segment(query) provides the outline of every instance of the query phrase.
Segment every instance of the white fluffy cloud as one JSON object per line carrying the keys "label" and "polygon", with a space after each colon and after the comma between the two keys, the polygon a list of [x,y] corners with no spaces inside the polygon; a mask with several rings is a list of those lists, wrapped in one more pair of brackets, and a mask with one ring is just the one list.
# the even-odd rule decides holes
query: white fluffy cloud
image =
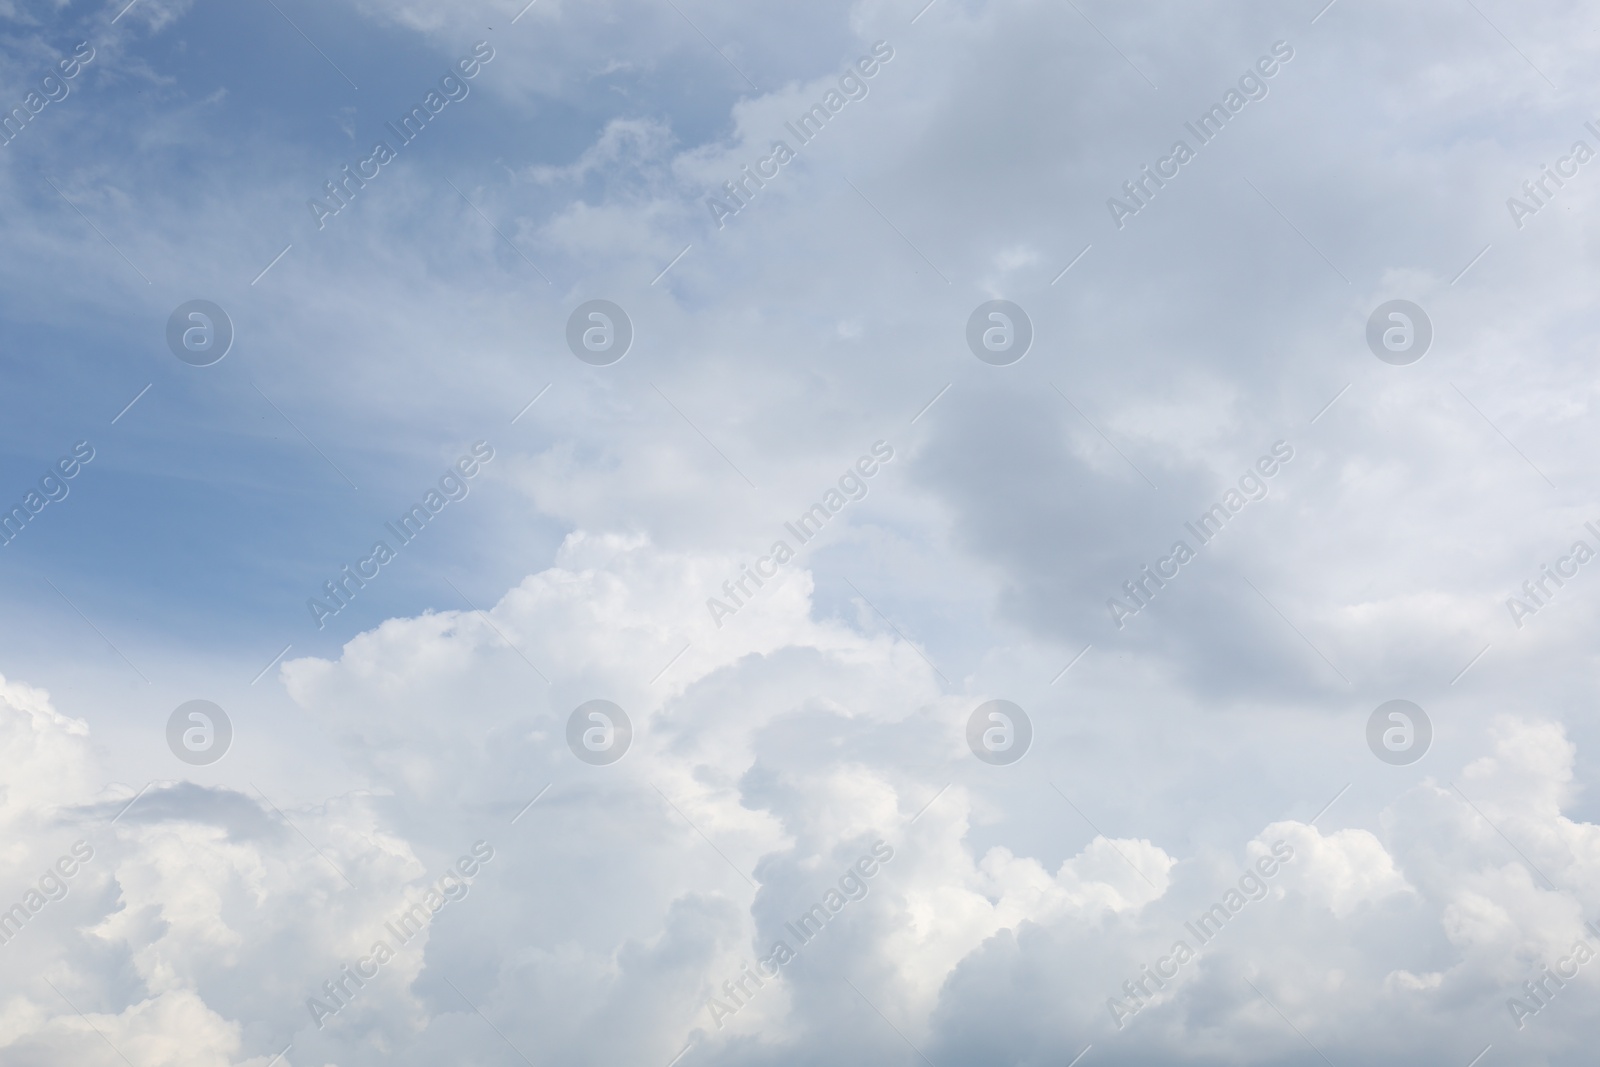
{"label": "white fluffy cloud", "polygon": [[[1595,908],[1585,875],[1600,858],[1597,826],[1568,816],[1575,748],[1553,721],[1504,715],[1483,740],[1486,754],[1449,773],[1482,814],[1432,776],[1394,797],[1373,827],[1324,830],[1295,819],[1261,823],[1250,841],[1186,854],[1182,842],[1093,836],[1076,852],[981,843],[985,790],[961,738],[968,702],[942,694],[928,666],[902,643],[817,614],[802,572],[726,631],[682,629],[683,608],[731,566],[728,559],[667,553],[636,537],[573,535],[553,566],[522,581],[488,612],[395,619],[352,640],[337,660],[297,659],[282,668],[290,693],[349,755],[352,791],[281,811],[258,792],[158,782],[112,824],[132,790],[105,783],[83,724],[54,713],[44,693],[8,682],[3,706],[8,758],[48,768],[24,797],[29,810],[56,814],[27,828],[33,867],[81,834],[95,847],[63,903],[50,903],[14,940],[3,1007],[14,1062],[110,1062],[89,1024],[134,1061],[260,1066],[286,1044],[288,1063],[377,1063],[393,1049],[493,1051],[503,1041],[471,1011],[478,1008],[528,1056],[598,1061],[615,1055],[785,1060],[809,1047],[858,1047],[889,1056],[900,1041],[878,1012],[937,1062],[959,1061],[1003,1024],[1003,1046],[1024,1059],[1091,1040],[1114,1055],[1181,1056],[1194,1039],[1225,1055],[1294,1055],[1246,979],[1329,1054],[1378,1053],[1419,1040],[1461,1045],[1460,1005],[1475,1002],[1482,1040],[1560,1050],[1575,1027],[1536,1017],[1518,1033],[1503,1004],[1535,967],[1566,952]],[[475,840],[493,848],[459,900],[451,900],[319,1029],[305,1003],[357,962]],[[598,691],[624,704],[635,722],[634,749],[612,767],[582,766],[564,744],[565,711]],[[878,840],[893,850],[866,887],[806,944],[789,929]],[[1105,1005],[1180,939],[1201,952],[1120,1029]],[[1203,949],[1189,927],[1277,845],[1294,853]],[[797,957],[743,1006],[723,986],[784,940]],[[1345,1020],[1405,1017],[1409,1033],[1351,1033]],[[705,644],[652,686],[650,677],[689,633]],[[1583,996],[1569,994],[1548,1010],[1583,1016]],[[508,643],[563,679],[547,686]]]}

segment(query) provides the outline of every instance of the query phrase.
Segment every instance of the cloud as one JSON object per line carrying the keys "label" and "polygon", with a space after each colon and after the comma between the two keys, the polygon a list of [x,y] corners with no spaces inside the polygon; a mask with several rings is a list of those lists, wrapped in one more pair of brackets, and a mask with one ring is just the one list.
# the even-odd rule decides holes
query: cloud
{"label": "cloud", "polygon": [[[1494,1013],[1528,967],[1571,944],[1592,904],[1580,889],[1547,889],[1479,814],[1439,782],[1425,779],[1387,806],[1380,832],[1276,820],[1230,850],[1187,855],[1152,840],[1095,837],[1055,862],[1009,845],[980,846],[982,808],[971,774],[959,735],[964,704],[940,695],[924,662],[839,620],[818,620],[806,586],[761,604],[742,632],[680,660],[673,681],[657,690],[638,665],[660,661],[682,601],[728,561],[664,553],[642,538],[573,536],[555,565],[521,582],[487,614],[397,618],[351,642],[336,661],[295,659],[282,668],[291,693],[346,748],[372,786],[288,810],[230,790],[158,785],[100,838],[79,932],[47,975],[67,996],[105,1005],[95,1025],[142,1050],[194,1019],[209,1053],[242,1063],[241,1026],[266,1018],[283,1040],[342,1062],[368,1046],[406,1039],[490,1049],[494,1034],[460,1035],[460,989],[520,1047],[581,1058],[696,1048],[704,1058],[786,1058],[802,1047],[890,1048],[878,1010],[938,1061],[962,1057],[1004,1022],[1003,1046],[1017,1052],[1088,1040],[1176,1057],[1197,1037],[1232,1056],[1270,1040],[1247,978],[1329,1054],[1349,1055],[1409,1042],[1383,1030],[1352,1036],[1341,1019],[1379,1018],[1404,1003],[1411,1029],[1449,1045],[1464,1002]],[[1487,739],[1491,749],[1455,774],[1494,821],[1564,886],[1579,886],[1595,851],[1594,826],[1562,815],[1576,750],[1553,722],[1504,716]],[[319,1031],[303,1004],[358,957],[474,837],[495,842],[470,891]],[[717,1027],[706,1004],[772,943],[876,838],[893,844],[866,896],[801,948],[800,959],[728,1026]],[[1294,857],[1123,1030],[1111,1025],[1104,1003],[1178,940],[1195,941],[1190,924],[1275,843]],[[565,748],[562,718],[578,692],[542,683],[507,644],[563,665],[562,678],[630,679],[608,690],[635,713],[636,749],[612,768],[583,767]],[[44,694],[8,683],[4,727],[39,750],[64,749],[66,777],[88,792],[97,772],[80,724],[53,713]],[[32,994],[19,1045],[67,1056],[81,1038],[69,1009]],[[122,957],[127,980],[105,984],[99,960]],[[625,1010],[636,1025],[618,1032],[599,1020]],[[1552,823],[1564,828],[1543,843],[1530,831]]]}
{"label": "cloud", "polygon": [[[1593,12],[1571,4],[1532,14],[1431,3],[1400,11],[1199,6],[1161,13],[1093,4],[585,4],[348,3],[279,12],[142,0],[112,27],[116,7],[28,14],[4,54],[25,75],[92,31],[96,64],[0,156],[15,415],[0,432],[1,469],[28,473],[91,431],[103,458],[7,557],[16,609],[0,622],[12,680],[0,682],[2,909],[20,901],[29,918],[1,949],[0,1042],[15,1062],[271,1064],[477,1061],[725,1063],[908,1059],[1037,1062],[1260,1062],[1404,1062],[1448,1056],[1575,1062],[1594,1044],[1589,971],[1518,1030],[1506,1004],[1597,919],[1590,672],[1596,613],[1587,568],[1555,585],[1540,570],[1587,536],[1595,269],[1583,222],[1597,201],[1588,164],[1516,226],[1505,201],[1589,132],[1568,96],[1594,74]],[[475,439],[498,451],[467,501],[317,631],[304,600]],[[320,230],[305,203],[476,39],[496,48],[472,90]],[[1280,40],[1294,49],[1267,87],[1119,229],[1106,202]],[[876,441],[895,453],[851,505],[724,618],[710,609]],[[880,841],[894,857],[727,1020],[710,1008]],[[1279,441],[1294,458],[1164,585],[1128,590]],[[160,737],[170,708],[204,694],[235,712],[235,750],[210,769],[175,764]],[[173,306],[202,295],[229,309],[238,347],[212,369],[172,361],[161,332]],[[1361,731],[1373,706],[1405,694],[1433,716],[1434,748],[1407,768],[1372,760]],[[567,316],[595,297],[624,305],[636,334],[625,360],[596,369],[565,351]],[[1373,307],[1401,296],[1427,309],[1435,346],[1406,368],[1377,361],[1363,339]],[[1009,368],[974,360],[963,337],[972,309],[996,296],[1023,305],[1035,345]],[[1034,747],[1009,768],[974,761],[964,736],[972,709],[1000,697],[1027,708]],[[626,710],[632,748],[614,765],[582,763],[566,743],[573,709],[600,698]],[[789,125],[880,40],[895,57],[803,144]],[[796,155],[720,228],[705,204],[779,139]],[[1294,854],[1203,946],[1189,930],[1280,844]],[[419,900],[429,921],[362,985],[345,977]],[[42,881],[80,840],[94,850],[58,900]],[[449,900],[445,873],[482,841],[495,855]],[[1519,629],[1504,602],[1529,579],[1551,585]],[[1142,976],[1188,938],[1196,952],[1164,986]],[[1134,596],[1141,610],[1119,628],[1106,601]]]}

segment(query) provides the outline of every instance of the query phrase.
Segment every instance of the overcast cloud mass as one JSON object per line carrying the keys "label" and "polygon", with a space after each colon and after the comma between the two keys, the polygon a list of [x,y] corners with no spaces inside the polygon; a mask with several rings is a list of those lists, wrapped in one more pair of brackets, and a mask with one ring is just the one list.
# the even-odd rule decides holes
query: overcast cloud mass
{"label": "overcast cloud mass", "polygon": [[1134,5],[1098,0],[111,0],[0,0],[0,356],[7,410],[0,431],[0,943],[0,1067],[362,1067],[448,1064],[633,1067],[1588,1064],[1600,1035],[1600,661],[1600,426],[1597,422],[1600,8],[1460,0]]}

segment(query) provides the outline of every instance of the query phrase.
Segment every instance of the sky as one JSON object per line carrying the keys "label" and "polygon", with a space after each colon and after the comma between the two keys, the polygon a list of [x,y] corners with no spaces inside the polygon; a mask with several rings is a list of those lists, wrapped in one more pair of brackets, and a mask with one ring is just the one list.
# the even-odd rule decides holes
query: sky
{"label": "sky", "polygon": [[9,416],[0,422],[0,923],[0,1067],[362,1067],[379,1064],[901,1065],[1584,1064],[1600,1034],[1600,723],[1595,717],[1600,578],[1594,307],[1600,252],[1583,226],[1600,208],[1600,12],[1565,1],[1536,10],[1499,0],[1120,5],[1103,0],[867,0],[725,5],[699,0],[0,0],[0,361]]}

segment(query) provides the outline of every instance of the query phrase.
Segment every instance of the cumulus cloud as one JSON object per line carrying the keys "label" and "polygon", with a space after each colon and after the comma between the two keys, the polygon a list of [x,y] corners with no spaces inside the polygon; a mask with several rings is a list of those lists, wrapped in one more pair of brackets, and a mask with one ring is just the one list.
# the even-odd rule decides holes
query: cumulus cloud
{"label": "cumulus cloud", "polygon": [[[49,946],[7,993],[17,1057],[88,1057],[86,1019],[125,1054],[257,1065],[275,1041],[309,1062],[364,1062],[387,1047],[492,1048],[499,1036],[463,1028],[475,1007],[529,1054],[589,1059],[693,1050],[707,1060],[784,1059],[807,1047],[894,1048],[885,1020],[938,1061],[964,1059],[991,1039],[1023,1058],[1077,1042],[1102,1042],[1111,1056],[1181,1056],[1198,1035],[1217,1052],[1293,1046],[1272,1033],[1263,996],[1330,1055],[1394,1048],[1395,1034],[1351,1035],[1344,1019],[1395,1017],[1440,1046],[1459,1043],[1457,1013],[1476,1003],[1489,1041],[1513,1039],[1503,1002],[1536,964],[1566,951],[1593,910],[1580,873],[1595,861],[1594,825],[1565,816],[1576,749],[1554,722],[1505,715],[1485,738],[1488,752],[1452,773],[1480,810],[1431,777],[1386,804],[1376,828],[1321,829],[1300,819],[1268,822],[1233,848],[1185,853],[1182,844],[1094,835],[1073,852],[978,844],[981,789],[960,740],[966,702],[942,695],[926,662],[844,620],[818,618],[807,578],[763,604],[744,630],[679,661],[670,685],[643,675],[670,654],[682,607],[728,560],[663,553],[639,537],[574,535],[552,567],[526,578],[482,616],[454,612],[391,620],[351,641],[336,660],[296,659],[282,668],[290,693],[349,754],[365,786],[289,810],[241,790],[159,782],[120,815],[83,725],[54,712],[45,693],[8,682],[3,726],[13,748],[54,756],[54,773],[36,788],[96,843],[61,916],[41,914],[6,951]],[[341,970],[358,962],[473,840],[492,842],[494,857],[373,980],[356,987]],[[566,747],[564,710],[603,682],[635,718],[635,747],[614,767],[583,767]],[[844,904],[802,942],[793,927],[877,841],[888,848],[859,902]],[[780,940],[796,952],[769,986],[726,989]],[[1145,977],[1181,940],[1196,951],[1159,990]],[[542,680],[512,647],[561,665],[564,691]],[[1148,1002],[1116,1026],[1107,1000],[1131,1004],[1130,979]],[[314,1025],[307,998],[329,1005],[342,978],[342,1009]],[[623,1011],[634,1024],[618,1031],[600,1020]]]}
{"label": "cumulus cloud", "polygon": [[[0,1058],[21,1064],[681,1063],[916,1062],[1186,1062],[1458,1062],[1580,1062],[1594,1043],[1594,966],[1552,982],[1600,917],[1595,885],[1592,564],[1562,570],[1590,521],[1593,161],[1544,179],[1590,130],[1571,93],[1595,73],[1588,8],[1200,6],[1158,13],[1092,3],[743,5],[377,0],[260,10],[144,0],[131,7],[12,11],[0,53],[26,79],[88,36],[98,57],[0,153],[16,415],[0,432],[15,501],[64,447],[91,434],[102,458],[4,550],[17,608],[2,620]],[[472,440],[497,453],[474,488],[319,628],[304,608]],[[480,39],[496,56],[393,162],[358,183],[339,170]],[[173,361],[163,331],[175,305],[202,295],[227,307],[237,346],[212,368]],[[213,766],[175,762],[161,732],[173,706],[205,695],[233,714],[234,747]],[[566,351],[567,316],[595,297],[622,304],[635,330],[625,359],[595,368]],[[1432,748],[1407,766],[1375,760],[1363,731],[1374,706],[1403,695],[1432,717]],[[999,368],[967,350],[967,317],[990,298],[1019,302],[1035,326],[1027,357]],[[1367,316],[1395,297],[1419,302],[1435,328],[1425,359],[1395,367],[1366,349]],[[1163,185],[1142,175],[1266,55],[1279,67]],[[1032,747],[1009,766],[974,759],[967,717],[992,698],[1025,708]],[[600,699],[624,709],[632,737],[620,761],[596,765],[568,744],[575,708]],[[790,528],[830,492],[842,500],[815,538]],[[1214,538],[1191,531],[1202,513],[1245,492]],[[859,96],[839,79],[867,54],[881,57]],[[829,118],[814,136],[790,128],[819,101]],[[343,180],[337,218],[307,211]],[[794,157],[750,180],[781,139]],[[1507,212],[1535,181],[1537,213]]]}

